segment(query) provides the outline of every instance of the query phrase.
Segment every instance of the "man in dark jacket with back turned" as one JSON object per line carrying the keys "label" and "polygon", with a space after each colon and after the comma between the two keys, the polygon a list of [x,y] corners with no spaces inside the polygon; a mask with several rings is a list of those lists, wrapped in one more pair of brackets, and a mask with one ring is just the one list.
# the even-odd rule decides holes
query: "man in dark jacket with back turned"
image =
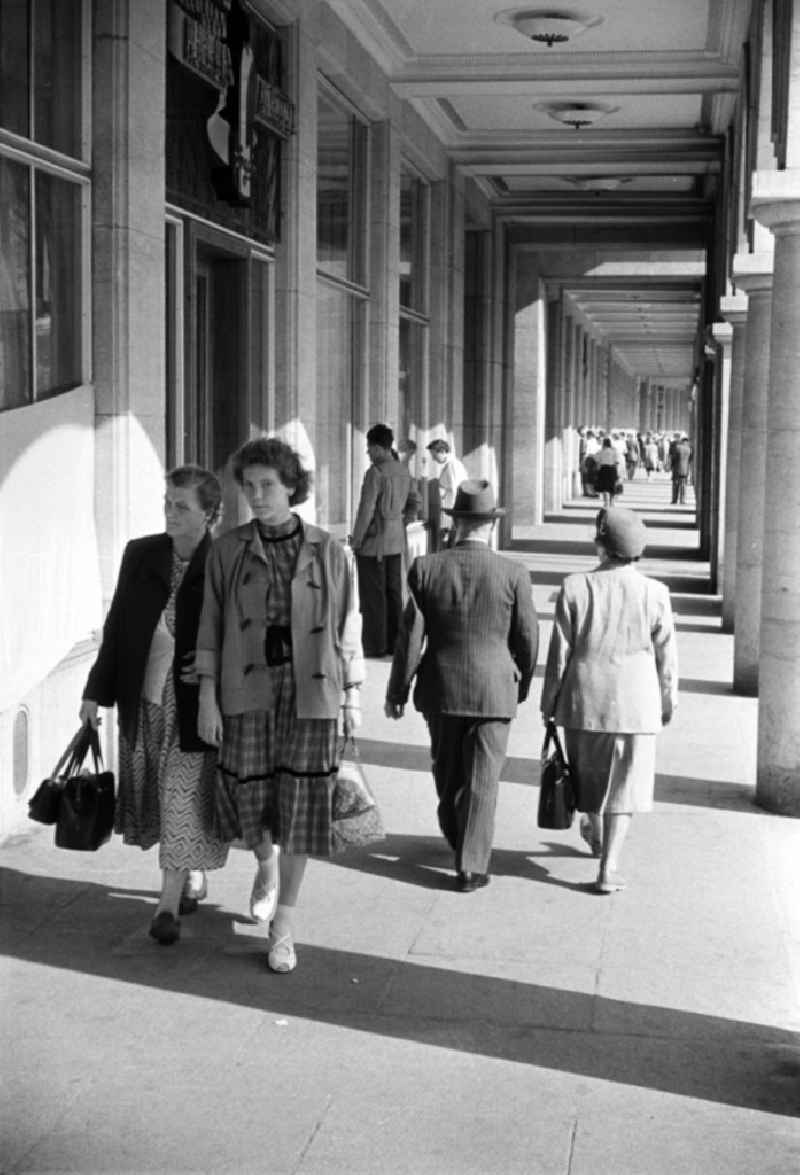
{"label": "man in dark jacket with back turned", "polygon": [[451,514],[455,525],[454,543],[449,549],[415,559],[408,576],[409,597],[394,654],[386,696],[385,714],[398,720],[402,715],[415,674],[414,705],[425,717],[430,733],[433,772],[439,799],[438,814],[440,828],[455,852],[456,887],[466,893],[488,884],[499,776],[505,757],[511,719],[529,692],[538,652],[538,623],[528,574],[523,566],[490,550],[489,543],[496,518],[506,511],[496,508],[493,490],[486,480],[467,480],[459,486]]}

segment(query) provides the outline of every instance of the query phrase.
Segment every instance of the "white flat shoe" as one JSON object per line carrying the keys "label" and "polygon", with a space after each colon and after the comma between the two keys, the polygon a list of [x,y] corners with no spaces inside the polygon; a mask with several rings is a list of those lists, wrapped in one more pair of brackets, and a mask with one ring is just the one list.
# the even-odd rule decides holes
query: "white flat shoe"
{"label": "white flat shoe", "polygon": [[291,934],[286,934],[275,938],[271,933],[268,942],[268,954],[267,959],[269,969],[277,973],[290,973],[297,967],[297,958]]}

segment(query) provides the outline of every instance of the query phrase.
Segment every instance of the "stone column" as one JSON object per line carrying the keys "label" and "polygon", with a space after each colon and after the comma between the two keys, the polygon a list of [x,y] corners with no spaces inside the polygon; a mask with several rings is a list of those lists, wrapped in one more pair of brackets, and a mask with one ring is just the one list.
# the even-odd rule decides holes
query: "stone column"
{"label": "stone column", "polygon": [[724,297],[720,301],[720,312],[733,329],[727,444],[725,502],[724,550],[725,554],[721,585],[722,597],[722,627],[725,632],[733,632],[736,591],[736,571],[738,536],[740,467],[742,446],[742,419],[747,310],[747,296],[741,295]]}
{"label": "stone column", "polygon": [[751,209],[756,218],[773,232],[775,238],[766,445],[766,480],[759,672],[759,704],[756,800],[769,810],[800,816],[800,582],[800,414],[797,407],[800,372],[800,167],[782,171],[754,173]]}
{"label": "stone column", "polygon": [[163,528],[162,496],[165,453],[165,209],[165,132],[166,42],[165,5],[157,0],[97,0],[94,6],[94,72],[92,92],[93,135],[92,282],[94,325],[93,377],[96,409],[96,516],[104,600],[111,600],[122,548],[131,537]]}
{"label": "stone column", "polygon": [[563,340],[564,319],[562,302],[559,290],[548,290],[546,305],[546,330],[545,437],[544,460],[543,508],[546,513],[559,509],[561,505],[562,445],[562,433],[564,417],[564,377],[562,344]]}
{"label": "stone column", "polygon": [[734,259],[734,283],[748,295],[748,314],[743,382],[742,439],[739,469],[739,491],[736,578],[737,589],[734,610],[734,689],[741,694],[754,695],[758,693],[759,637],[760,628],[764,506],[766,471],[766,412],[769,375],[772,274],[772,256],[763,254],[738,254]]}
{"label": "stone column", "polygon": [[[711,496],[710,509],[710,575],[712,592],[719,593],[727,555],[725,544],[725,528],[727,476],[727,446],[733,331],[732,325],[724,322],[711,325],[711,332],[718,349],[717,363],[714,375],[714,401],[713,406],[711,459],[708,484]],[[674,412],[674,394],[670,398],[670,409]]]}

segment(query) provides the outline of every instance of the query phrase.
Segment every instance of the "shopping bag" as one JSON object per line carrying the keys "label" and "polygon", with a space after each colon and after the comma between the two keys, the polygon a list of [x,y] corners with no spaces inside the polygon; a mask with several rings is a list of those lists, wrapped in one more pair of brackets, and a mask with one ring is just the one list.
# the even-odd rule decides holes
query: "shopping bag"
{"label": "shopping bag", "polygon": [[[102,759],[97,731],[88,724],[81,731],[66,770],[55,830],[55,843],[57,847],[79,851],[95,851],[110,838],[113,829],[115,805],[114,775],[110,772],[102,770]],[[95,773],[83,769],[83,761],[91,749]]]}
{"label": "shopping bag", "polygon": [[356,743],[353,738],[346,738],[340,749],[338,769],[332,795],[332,848],[336,851],[373,844],[385,838],[383,822],[375,799],[367,782]]}
{"label": "shopping bag", "polygon": [[540,828],[555,830],[565,830],[571,828],[576,806],[569,766],[566,761],[559,739],[555,723],[549,720],[541,753],[541,773],[537,823]]}

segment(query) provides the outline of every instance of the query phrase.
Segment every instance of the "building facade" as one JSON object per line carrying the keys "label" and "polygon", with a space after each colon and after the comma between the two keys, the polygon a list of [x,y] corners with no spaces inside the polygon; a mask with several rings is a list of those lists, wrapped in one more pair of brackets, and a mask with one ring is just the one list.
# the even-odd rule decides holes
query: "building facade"
{"label": "building facade", "polygon": [[[408,43],[375,0],[0,0],[0,832],[24,820],[27,798],[74,731],[80,696],[127,540],[162,528],[163,473],[183,461],[205,464],[224,477],[226,526],[244,518],[243,502],[227,470],[230,453],[249,436],[275,432],[293,443],[315,474],[309,514],[342,539],[349,532],[366,463],[365,430],[380,420],[417,445],[411,472],[425,478],[425,443],[446,434],[472,475],[490,477],[509,509],[503,539],[538,523],[577,489],[578,426],[686,429],[696,442],[701,540],[736,643],[735,686],[767,691],[760,729],[760,797],[776,808],[800,810],[800,719],[786,720],[797,690],[784,653],[800,631],[797,595],[784,591],[798,550],[796,514],[767,499],[766,457],[796,504],[797,463],[786,448],[797,428],[795,311],[800,299],[798,151],[800,20],[790,3],[725,1],[709,7],[707,48],[659,57],[663,77],[630,73],[623,54],[605,54],[619,93],[702,92],[703,127],[657,131],[611,132],[597,148],[576,122],[563,139],[502,129],[469,134],[470,87],[499,99],[497,119],[517,117],[509,102],[553,78],[580,76],[567,57],[480,56],[480,38],[515,36],[489,15],[480,27],[429,26],[477,49],[427,53],[408,5]],[[632,188],[671,163],[680,141],[688,180],[674,195]],[[647,367],[649,322],[657,311],[664,319],[662,368]],[[669,349],[690,339],[688,370],[670,373]],[[626,328],[645,322],[637,339],[613,340],[622,298]],[[691,37],[701,5],[682,2],[681,36]],[[614,151],[628,173],[608,177]]]}

